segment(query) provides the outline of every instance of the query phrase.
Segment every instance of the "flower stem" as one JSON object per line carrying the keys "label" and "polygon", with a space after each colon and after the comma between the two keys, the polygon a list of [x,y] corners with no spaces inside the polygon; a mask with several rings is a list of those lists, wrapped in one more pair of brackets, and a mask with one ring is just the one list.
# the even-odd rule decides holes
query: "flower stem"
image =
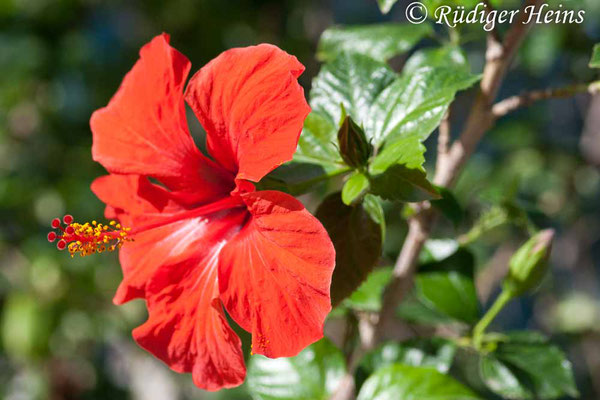
{"label": "flower stem", "polygon": [[508,302],[512,300],[514,296],[510,291],[503,290],[497,298],[491,307],[484,315],[476,325],[473,330],[473,343],[477,349],[481,349],[483,339],[483,335],[486,329]]}

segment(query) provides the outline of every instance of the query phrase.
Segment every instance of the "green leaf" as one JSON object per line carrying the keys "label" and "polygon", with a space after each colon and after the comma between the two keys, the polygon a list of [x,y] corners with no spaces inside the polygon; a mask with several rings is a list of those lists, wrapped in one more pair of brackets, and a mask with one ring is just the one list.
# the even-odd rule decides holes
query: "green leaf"
{"label": "green leaf", "polygon": [[454,400],[469,400],[480,399],[471,390],[452,378],[441,373],[434,369],[426,367],[417,367],[399,364],[394,364],[378,370],[365,381],[358,395],[357,400]]}
{"label": "green leaf", "polygon": [[383,14],[386,14],[390,11],[393,6],[397,1],[398,0],[377,0],[380,9]]}
{"label": "green leaf", "polygon": [[332,305],[336,305],[353,292],[367,276],[376,264],[380,257],[382,248],[382,231],[378,222],[374,221],[363,205],[348,206],[343,203],[339,192],[327,197],[319,207],[315,215],[325,227],[334,245],[336,252],[336,267],[333,273],[331,289]]}
{"label": "green leaf", "polygon": [[600,43],[594,46],[591,59],[590,58],[589,67],[592,68],[600,68]]}
{"label": "green leaf", "polygon": [[376,147],[386,143],[383,149],[372,162],[371,172],[385,171],[388,167],[397,163],[405,163],[408,159],[413,166],[423,158],[424,148],[421,144],[440,123],[449,105],[453,100],[457,91],[468,88],[480,78],[461,68],[451,67],[443,67],[437,68],[425,67],[403,75],[386,88],[377,98],[369,113],[370,118],[364,126],[368,137],[372,137]]}
{"label": "green leaf", "polygon": [[402,75],[380,93],[369,112],[369,119],[364,125],[368,136],[370,131],[376,147],[385,141],[390,146],[395,140],[414,136],[422,140],[426,139],[439,124],[449,105],[458,91],[468,88],[479,80],[479,76],[470,73],[462,68],[450,67],[424,67]]}
{"label": "green leaf", "polygon": [[342,354],[328,339],[323,339],[308,347],[294,357],[273,359],[258,355],[251,356],[249,364],[247,379],[248,389],[254,399],[261,400],[324,400],[328,399],[338,386],[345,373],[345,362]]}
{"label": "green leaf", "polygon": [[[314,78],[310,95],[310,103],[314,111],[327,119],[331,125],[336,127],[342,119],[342,106],[358,125],[364,126],[370,117],[370,109],[371,105],[383,90],[395,80],[396,74],[386,64],[363,55],[343,53],[332,62],[324,65],[318,75]],[[337,127],[330,133],[328,140],[332,142],[336,141]],[[372,137],[366,131],[367,138]]]}
{"label": "green leaf", "polygon": [[294,156],[294,161],[326,165],[337,164],[344,164],[337,147],[335,136],[338,130],[337,123],[327,116],[316,111],[312,111],[305,120],[303,130],[299,139],[297,150]]}
{"label": "green leaf", "polygon": [[385,287],[390,281],[392,274],[392,267],[382,267],[376,269],[370,273],[366,280],[359,286],[357,290],[353,292],[351,296],[344,301],[344,305],[360,311],[378,312],[381,309],[382,297]]}
{"label": "green leaf", "polygon": [[413,366],[430,367],[435,369],[442,373],[448,372],[452,364],[456,350],[456,345],[452,342],[446,339],[434,337],[426,339],[421,338],[408,340],[400,343],[396,342],[389,342],[381,345],[364,356],[359,365],[359,370],[361,374],[368,376],[379,369],[395,363]]}
{"label": "green leaf", "polygon": [[486,210],[485,210],[475,222],[469,231],[461,236],[459,240],[460,242],[465,244],[473,242],[491,231],[510,222],[510,212],[502,205],[495,205]]}
{"label": "green leaf", "polygon": [[490,390],[509,399],[525,399],[530,397],[529,391],[522,385],[514,372],[506,365],[492,355],[485,355],[480,358],[479,370],[480,368],[480,374],[486,385]]}
{"label": "green leaf", "polygon": [[534,332],[518,332],[507,335],[505,340],[499,342],[495,351],[484,356],[480,361],[480,375],[490,390],[509,399],[553,399],[564,396],[578,397],[578,392],[574,380],[571,365],[561,350],[548,342],[546,338]]}
{"label": "green leaf", "polygon": [[480,308],[476,293],[474,282],[474,257],[469,251],[460,247],[454,254],[442,260],[421,265],[416,276],[414,293],[411,301],[403,302],[400,308],[401,315],[411,320],[427,323],[449,322],[453,320],[469,324],[476,323],[480,315]]}
{"label": "green leaf", "polygon": [[452,255],[458,250],[459,246],[458,242],[454,239],[450,239],[429,239],[426,241],[419,257],[419,264],[425,264],[438,261],[442,261]]}
{"label": "green leaf", "polygon": [[427,7],[429,18],[435,18],[435,10],[439,7],[445,5],[451,6],[452,9],[456,9],[457,6],[461,6],[465,8],[463,9],[469,10],[473,9],[477,4],[481,2],[480,0],[421,0],[421,3]]}
{"label": "green leaf", "polygon": [[441,199],[431,201],[431,205],[441,211],[441,213],[453,223],[455,227],[462,221],[464,215],[464,211],[451,191],[445,188],[436,185],[437,192],[441,195]]}
{"label": "green leaf", "polygon": [[415,52],[406,62],[403,68],[403,74],[410,74],[423,67],[455,67],[469,72],[470,70],[466,56],[460,47],[452,45],[440,46],[442,47],[422,49]]}
{"label": "green leaf", "polygon": [[469,323],[473,323],[477,321],[480,315],[480,309],[474,284],[474,257],[467,249],[459,249],[454,254],[443,260],[426,264],[420,266],[416,279],[416,289],[419,297],[435,309],[452,318]]}
{"label": "green leaf", "polygon": [[[471,74],[463,68],[451,67],[424,67],[399,77],[385,64],[362,55],[343,53],[331,63],[325,64],[313,82],[310,102],[315,113],[322,117],[319,126],[321,132],[330,132],[319,137],[326,137],[321,142],[334,142],[337,131],[334,127],[342,120],[342,108],[359,125],[363,127],[367,139],[377,148],[384,146],[372,163],[369,170],[374,174],[381,173],[393,164],[404,164],[410,168],[420,168],[423,164],[425,147],[421,144],[438,125],[457,91],[471,86],[480,77]],[[310,154],[310,149],[302,150],[302,154]],[[330,160],[339,158],[329,154]]]}
{"label": "green leaf", "polygon": [[398,308],[397,313],[400,318],[404,320],[418,324],[425,325],[450,324],[457,322],[448,316],[438,311],[418,298],[417,293],[411,292],[404,301],[403,300]]}
{"label": "green leaf", "polygon": [[368,214],[370,215],[372,220],[379,224],[382,234],[382,243],[385,242],[386,231],[385,216],[383,208],[379,197],[370,194],[366,194],[363,201],[363,207]]}
{"label": "green leaf", "polygon": [[425,154],[426,149],[419,138],[415,137],[407,137],[396,140],[394,143],[386,146],[385,151],[379,154],[371,163],[369,169],[372,174],[379,174],[385,172],[391,165],[398,164],[404,165],[408,168],[415,169],[421,168],[425,161],[424,152]]}
{"label": "green leaf", "polygon": [[355,171],[345,183],[342,190],[342,195],[341,193],[343,204],[350,205],[357,199],[366,192],[369,188],[369,181],[367,177],[363,174],[357,171]]}
{"label": "green leaf", "polygon": [[381,23],[380,24],[353,26],[334,26],[324,31],[320,39],[317,51],[317,58],[322,61],[332,61],[342,53],[354,53],[364,55],[380,61],[386,61],[395,56],[408,51],[426,36],[431,34],[433,30],[430,24],[422,24],[418,25],[390,23]]}
{"label": "green leaf", "polygon": [[433,199],[440,197],[436,188],[427,180],[425,172],[420,169],[412,169],[400,164],[393,165],[381,174],[371,177],[371,193],[382,197],[387,200],[410,202],[415,202]]}

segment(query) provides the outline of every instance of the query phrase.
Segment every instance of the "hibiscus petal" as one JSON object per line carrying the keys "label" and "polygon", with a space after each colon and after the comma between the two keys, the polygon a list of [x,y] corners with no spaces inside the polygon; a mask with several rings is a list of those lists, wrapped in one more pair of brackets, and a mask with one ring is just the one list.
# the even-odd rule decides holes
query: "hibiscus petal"
{"label": "hibiscus petal", "polygon": [[232,176],[200,153],[188,131],[183,98],[183,86],[191,67],[187,58],[169,45],[169,36],[165,34],[156,37],[141,49],[140,58],[124,79],[120,88],[106,107],[96,111],[91,118],[91,127],[93,134],[92,152],[94,160],[101,163],[111,173],[147,175],[157,178],[171,189],[190,192],[201,188],[194,201],[207,201],[229,192],[233,186]]}
{"label": "hibiscus petal", "polygon": [[222,300],[226,309],[234,320],[253,335],[253,351],[271,357],[294,356],[306,346],[322,337],[324,320],[331,308],[329,291],[335,260],[335,250],[323,226],[294,198],[284,193],[273,191],[262,191],[242,195],[252,217],[240,233],[224,246],[219,259],[219,284]]}
{"label": "hibiscus petal", "polygon": [[230,171],[237,174],[237,179],[245,179],[257,182],[266,174],[283,163],[292,159],[305,118],[310,111],[301,86],[297,83],[297,77],[304,71],[304,66],[294,57],[272,45],[263,44],[258,46],[232,49],[224,52],[201,69],[192,77],[186,90],[186,98],[207,133],[208,149],[213,158]]}
{"label": "hibiscus petal", "polygon": [[169,367],[178,372],[192,372],[194,382],[198,387],[208,390],[216,390],[241,384],[245,376],[245,369],[240,339],[228,325],[218,297],[217,266],[218,255],[226,239],[237,230],[233,228],[240,223],[245,211],[219,219],[214,219],[206,226],[207,232],[202,236],[203,242],[194,256],[179,263],[164,265],[154,274],[146,289],[146,297],[149,316],[147,321],[133,331],[133,335],[138,344],[166,363]]}
{"label": "hibiscus petal", "polygon": [[97,197],[107,205],[105,215],[109,218],[118,218],[126,225],[131,224],[134,218],[147,214],[162,213],[173,213],[184,210],[184,208],[171,199],[171,194],[163,188],[157,185],[153,184],[145,177],[137,175],[118,175],[112,174],[100,177],[94,180],[91,185],[91,189]]}
{"label": "hibiscus petal", "polygon": [[[134,234],[134,242],[125,243],[119,252],[119,258],[123,274],[123,279],[112,301],[116,304],[122,304],[135,298],[144,297],[145,287],[156,271],[164,265],[180,263],[211,245],[205,236],[210,235],[218,227],[216,219],[227,217],[232,230],[237,230],[242,223],[245,214],[238,209],[230,209],[206,216],[191,218],[186,218]],[[172,216],[177,218],[177,214],[168,215],[163,214],[152,219],[148,218],[144,223],[149,224],[162,221]]]}

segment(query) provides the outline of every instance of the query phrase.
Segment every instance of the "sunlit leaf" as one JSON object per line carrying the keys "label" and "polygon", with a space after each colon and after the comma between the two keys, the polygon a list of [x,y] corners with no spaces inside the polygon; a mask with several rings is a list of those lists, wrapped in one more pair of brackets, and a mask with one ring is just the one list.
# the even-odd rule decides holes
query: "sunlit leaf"
{"label": "sunlit leaf", "polygon": [[422,338],[409,340],[401,342],[388,342],[379,346],[365,355],[359,365],[357,372],[357,380],[361,382],[377,370],[386,366],[397,363],[412,366],[429,367],[434,368],[442,373],[448,372],[453,361],[456,350],[456,345],[452,342],[446,339],[435,337],[426,339]]}
{"label": "sunlit leaf", "polygon": [[441,47],[421,49],[412,54],[403,67],[403,73],[406,74],[412,73],[423,67],[455,67],[469,72],[470,70],[466,56],[460,47],[452,45],[441,46]]}
{"label": "sunlit leaf", "polygon": [[[342,115],[342,106],[358,125],[364,126],[370,117],[370,109],[375,100],[385,88],[389,86],[396,78],[396,74],[385,64],[363,55],[343,53],[332,62],[324,64],[319,73],[313,80],[310,95],[310,102],[312,109],[330,121],[331,125],[336,126],[340,123]],[[328,139],[332,142],[336,142],[337,127]],[[365,132],[368,138],[373,137],[369,132]]]}
{"label": "sunlit leaf", "polygon": [[386,146],[385,151],[379,154],[370,164],[369,171],[374,174],[379,174],[385,172],[391,165],[400,164],[404,165],[408,168],[416,169],[420,169],[425,161],[424,152],[425,154],[426,149],[419,138],[415,137],[407,137],[396,140],[394,143]]}
{"label": "sunlit leaf", "polygon": [[413,136],[422,140],[426,139],[439,124],[449,105],[458,91],[463,90],[471,86],[479,79],[479,75],[474,75],[462,68],[448,67],[424,67],[402,75],[380,93],[370,110],[368,121],[364,124],[367,135],[371,134],[375,145],[380,145],[385,141],[388,146],[396,140]]}
{"label": "sunlit leaf", "polygon": [[429,239],[426,241],[419,257],[419,263],[424,264],[443,260],[454,254],[458,250],[459,246],[458,242],[455,239],[448,238],[444,239]]}
{"label": "sunlit leaf", "polygon": [[421,24],[417,25],[392,23],[382,23],[378,24],[354,26],[334,26],[324,31],[320,39],[317,51],[317,57],[322,61],[331,61],[344,52],[362,54],[380,61],[386,61],[395,56],[406,52],[426,36],[432,33],[432,28],[430,24]]}
{"label": "sunlit leaf", "polygon": [[305,120],[303,130],[299,139],[297,150],[294,156],[294,161],[328,165],[343,162],[338,150],[336,136],[338,129],[337,122],[333,120],[327,115],[323,115],[316,111],[312,111]]}
{"label": "sunlit leaf", "polygon": [[354,172],[345,183],[342,190],[342,195],[341,193],[343,204],[350,205],[357,199],[366,192],[369,188],[369,181],[367,177],[363,174],[359,172]]}
{"label": "sunlit leaf", "polygon": [[439,372],[435,369],[427,367],[420,367],[398,364],[393,364],[378,370],[366,380],[361,389],[357,398],[359,400],[446,400],[450,399],[457,400],[469,400],[480,399],[472,391],[454,379]]}
{"label": "sunlit leaf", "polygon": [[261,400],[327,400],[338,386],[345,373],[345,362],[342,353],[328,339],[323,339],[308,347],[294,357],[273,359],[258,355],[251,356],[248,369],[247,381],[248,389],[254,399]]}
{"label": "sunlit leaf", "polygon": [[480,363],[480,371],[482,378],[490,390],[509,399],[553,399],[565,396],[577,397],[578,393],[574,380],[571,364],[559,348],[551,344],[542,336],[535,332],[518,332],[507,335],[505,340],[499,342],[495,351],[482,357]]}
{"label": "sunlit leaf", "polygon": [[381,173],[394,164],[405,164],[410,168],[420,168],[423,162],[425,149],[421,144],[438,125],[457,91],[467,88],[480,78],[461,67],[450,66],[436,68],[426,67],[398,76],[385,64],[362,55],[343,53],[332,62],[325,64],[318,75],[313,81],[313,88],[311,92],[311,105],[318,114],[329,121],[329,137],[326,142],[335,142],[335,130],[331,128],[341,121],[342,109],[359,125],[363,127],[367,139],[377,148],[384,147],[373,160],[369,169],[373,174]]}

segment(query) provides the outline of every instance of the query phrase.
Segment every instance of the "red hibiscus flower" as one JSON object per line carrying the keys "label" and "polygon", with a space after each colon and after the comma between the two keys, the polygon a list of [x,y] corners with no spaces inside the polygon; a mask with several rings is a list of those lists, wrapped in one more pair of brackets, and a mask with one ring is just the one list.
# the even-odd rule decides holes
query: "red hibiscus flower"
{"label": "red hibiscus flower", "polygon": [[[223,306],[235,322],[252,334],[253,351],[270,357],[291,356],[323,336],[323,322],[331,308],[329,291],[335,256],[331,241],[322,225],[294,198],[278,191],[256,191],[253,184],[273,169],[292,158],[304,120],[310,109],[296,78],[305,70],[296,58],[274,46],[265,44],[226,51],[198,71],[183,90],[191,66],[187,58],[169,45],[169,36],[163,33],[142,48],[138,60],[107,107],[97,110],[91,118],[93,158],[111,173],[94,181],[91,189],[106,205],[106,217],[119,219],[120,225],[77,224],[67,215],[65,230],[57,219],[52,226],[62,229],[58,246],[83,255],[123,245],[119,255],[124,277],[113,300],[117,305],[138,297],[147,300],[148,320],[132,332],[136,342],[178,372],[192,372],[195,385],[210,391],[238,385],[244,381],[245,369],[240,340],[226,321]],[[206,131],[208,158],[196,147],[187,127],[184,97]]]}

